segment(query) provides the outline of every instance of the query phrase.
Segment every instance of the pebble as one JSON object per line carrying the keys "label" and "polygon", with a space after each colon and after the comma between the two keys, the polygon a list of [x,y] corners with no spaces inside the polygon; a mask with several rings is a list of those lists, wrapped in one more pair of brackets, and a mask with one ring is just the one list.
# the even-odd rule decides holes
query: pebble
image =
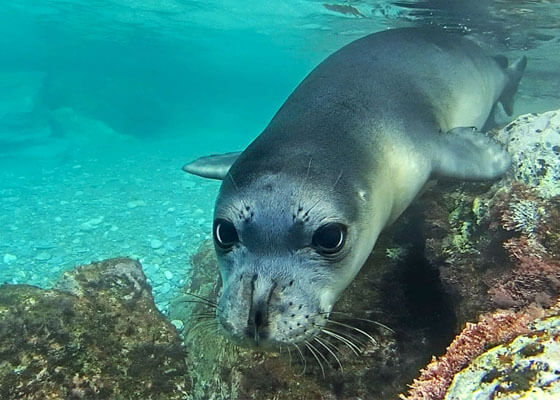
{"label": "pebble", "polygon": [[39,241],[35,243],[34,247],[39,250],[50,249],[56,247],[53,243],[44,241]]}
{"label": "pebble", "polygon": [[12,254],[6,253],[5,255],[4,253],[3,262],[6,264],[10,264],[15,261],[17,260],[17,256]]}
{"label": "pebble", "polygon": [[88,221],[90,224],[97,225],[101,223],[104,219],[104,216],[99,216],[99,217],[91,219]]}
{"label": "pebble", "polygon": [[173,277],[173,273],[170,271],[166,270],[164,273],[165,277],[169,280],[171,280]]}
{"label": "pebble", "polygon": [[157,271],[159,266],[145,263],[144,265],[143,263],[143,269],[147,276],[153,276],[155,275]]}
{"label": "pebble", "polygon": [[184,324],[183,321],[175,319],[171,321],[171,324],[176,328],[178,332],[182,332],[184,328]]}
{"label": "pebble", "polygon": [[146,204],[146,202],[142,200],[135,200],[127,202],[127,207],[131,209],[132,209],[136,208],[140,206],[145,206]]}
{"label": "pebble", "polygon": [[150,243],[151,248],[153,249],[157,249],[161,248],[163,244],[162,241],[161,241],[157,239],[152,239]]}
{"label": "pebble", "polygon": [[[180,236],[184,233],[179,230],[170,230],[166,232],[166,235],[167,237],[172,239],[180,237]],[[174,249],[169,249],[172,250]]]}
{"label": "pebble", "polygon": [[164,283],[164,284],[159,287],[159,289],[160,293],[164,294],[169,292],[171,289],[171,285],[167,282]]}
{"label": "pebble", "polygon": [[40,261],[46,261],[50,259],[51,257],[51,255],[47,252],[40,252],[35,258],[35,260]]}
{"label": "pebble", "polygon": [[100,216],[101,217],[94,218],[89,220],[85,222],[80,225],[80,230],[85,231],[90,231],[96,228],[103,221],[104,217]]}

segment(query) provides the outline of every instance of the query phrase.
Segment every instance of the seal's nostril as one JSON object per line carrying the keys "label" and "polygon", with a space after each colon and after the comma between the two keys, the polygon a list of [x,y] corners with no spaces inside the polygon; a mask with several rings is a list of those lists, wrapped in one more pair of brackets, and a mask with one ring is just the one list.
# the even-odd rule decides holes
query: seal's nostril
{"label": "seal's nostril", "polygon": [[257,328],[261,328],[264,324],[264,320],[262,310],[258,310],[255,314],[255,324]]}
{"label": "seal's nostril", "polygon": [[246,335],[254,340],[258,347],[260,339],[266,339],[269,333],[268,330],[268,311],[265,303],[257,303],[251,308],[248,321],[246,331],[245,329]]}

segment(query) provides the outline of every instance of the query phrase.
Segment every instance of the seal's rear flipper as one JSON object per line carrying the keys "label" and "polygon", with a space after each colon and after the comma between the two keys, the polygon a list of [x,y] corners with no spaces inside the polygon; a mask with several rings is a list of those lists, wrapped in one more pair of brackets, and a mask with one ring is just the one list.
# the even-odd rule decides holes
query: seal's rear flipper
{"label": "seal's rear flipper", "polygon": [[227,174],[231,166],[242,152],[233,152],[224,154],[205,156],[187,164],[182,168],[185,172],[207,178],[214,179],[223,179]]}
{"label": "seal's rear flipper", "polygon": [[523,56],[505,69],[505,71],[508,77],[508,83],[504,89],[499,99],[503,106],[506,112],[510,117],[513,113],[514,97],[516,93],[518,88],[519,82],[525,70],[527,63],[527,57]]}
{"label": "seal's rear flipper", "polygon": [[507,152],[500,144],[473,128],[453,128],[446,134],[440,135],[432,151],[432,171],[441,176],[474,180],[494,179],[505,173],[511,164],[511,158]]}

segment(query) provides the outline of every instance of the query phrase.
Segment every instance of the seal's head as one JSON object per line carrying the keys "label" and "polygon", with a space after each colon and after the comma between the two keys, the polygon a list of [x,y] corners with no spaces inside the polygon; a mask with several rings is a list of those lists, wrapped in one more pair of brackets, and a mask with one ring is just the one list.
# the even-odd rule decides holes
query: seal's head
{"label": "seal's head", "polygon": [[344,197],[344,190],[338,191],[316,187],[288,175],[276,174],[264,174],[246,184],[236,184],[232,177],[225,177],[216,205],[213,234],[223,286],[218,305],[217,316],[226,333],[237,342],[250,346],[272,347],[304,341],[320,332],[337,298],[352,279],[361,265],[353,250],[361,233],[357,223],[357,210]]}

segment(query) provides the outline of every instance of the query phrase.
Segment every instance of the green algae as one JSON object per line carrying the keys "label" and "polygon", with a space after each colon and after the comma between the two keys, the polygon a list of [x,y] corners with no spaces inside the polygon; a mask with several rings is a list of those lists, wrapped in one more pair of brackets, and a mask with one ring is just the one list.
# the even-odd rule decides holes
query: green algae
{"label": "green algae", "polygon": [[81,267],[66,274],[61,286],[72,287],[74,293],[60,289],[45,290],[25,285],[0,285],[0,398],[36,399],[59,398],[122,399],[187,399],[190,382],[185,361],[186,352],[177,333],[155,307],[150,289],[145,280],[139,263],[126,259],[116,259]]}

